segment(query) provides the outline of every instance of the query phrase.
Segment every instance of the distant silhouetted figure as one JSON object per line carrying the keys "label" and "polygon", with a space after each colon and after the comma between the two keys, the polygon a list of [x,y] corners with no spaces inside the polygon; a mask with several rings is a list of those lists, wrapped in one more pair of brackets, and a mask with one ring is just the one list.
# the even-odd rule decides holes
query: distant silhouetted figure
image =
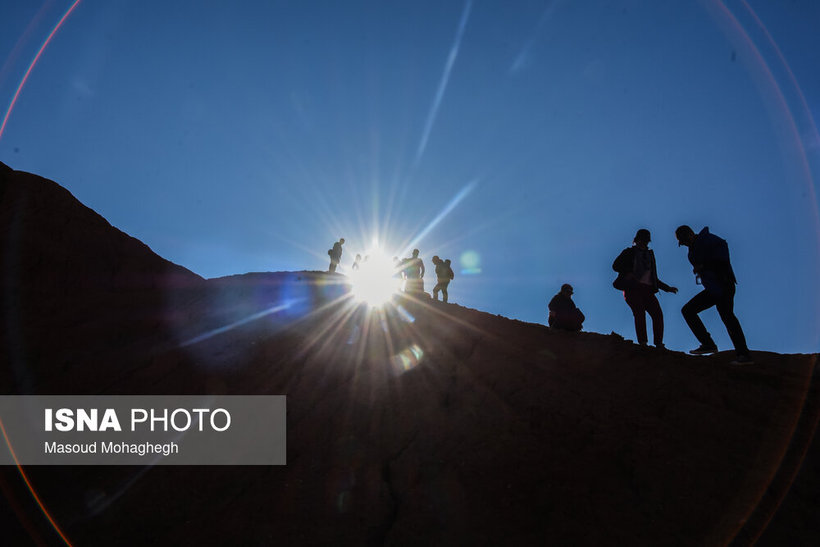
{"label": "distant silhouetted figure", "polygon": [[412,257],[404,260],[404,271],[406,278],[405,292],[424,292],[423,277],[425,273],[425,268],[422,260],[419,256],[419,249],[414,249],[412,253]]}
{"label": "distant silhouetted figure", "polygon": [[355,271],[360,269],[360,265],[362,258],[360,254],[357,254],[351,267],[351,271]]}
{"label": "distant silhouetted figure", "polygon": [[659,348],[664,348],[663,341],[664,325],[662,311],[656,295],[659,289],[666,292],[677,293],[678,289],[664,283],[658,279],[655,257],[653,251],[647,247],[652,238],[648,229],[639,229],[636,234],[632,246],[623,250],[613,263],[612,268],[619,274],[614,284],[618,288],[624,292],[625,300],[633,314],[637,340],[640,345],[647,345],[646,316],[647,312],[652,319],[654,345]]}
{"label": "distant silhouetted figure", "polygon": [[572,299],[573,290],[572,286],[568,284],[563,284],[560,291],[553,297],[549,303],[549,312],[548,323],[550,327],[557,329],[572,331],[580,331],[585,318],[582,312],[577,308]]}
{"label": "distant silhouetted figure", "polygon": [[701,345],[689,353],[696,354],[707,354],[716,352],[718,348],[697,314],[715,305],[734,346],[737,356],[734,364],[747,364],[752,362],[741,326],[733,311],[733,303],[735,292],[736,278],[730,262],[728,246],[725,240],[709,232],[708,226],[704,228],[696,235],[690,226],[682,225],[677,228],[675,233],[679,244],[689,247],[688,257],[696,277],[696,282],[700,282],[704,289],[683,306],[681,311],[687,323]]}
{"label": "distant silhouetted figure", "polygon": [[444,303],[448,303],[448,293],[447,289],[450,281],[455,277],[451,267],[451,263],[450,259],[442,260],[437,256],[433,256],[432,261],[435,266],[435,270],[437,279],[437,283],[433,289],[433,299],[438,301],[438,292],[441,291],[442,295],[442,299]]}
{"label": "distant silhouetted figure", "polygon": [[[446,273],[451,281],[454,279],[454,274],[453,270],[451,266],[451,259],[445,259],[445,264],[447,271]],[[447,301],[446,293],[444,297],[444,302],[448,302]],[[448,284],[449,286],[449,281]]]}
{"label": "distant silhouetted figure", "polygon": [[335,272],[341,260],[342,252],[342,246],[345,242],[344,238],[340,238],[338,242],[334,243],[332,249],[328,250],[328,254],[330,258],[329,272]]}

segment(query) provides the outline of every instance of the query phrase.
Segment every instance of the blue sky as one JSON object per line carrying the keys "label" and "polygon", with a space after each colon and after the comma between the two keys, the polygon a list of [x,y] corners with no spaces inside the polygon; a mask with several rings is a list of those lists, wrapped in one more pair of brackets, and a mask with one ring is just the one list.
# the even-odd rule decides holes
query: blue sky
{"label": "blue sky", "polygon": [[[341,236],[347,240],[344,266],[376,238],[393,255],[418,247],[429,268],[432,254],[453,258],[457,275],[450,288],[451,301],[516,319],[546,323],[546,303],[564,281],[575,285],[575,301],[588,317],[584,329],[634,338],[631,313],[612,283],[611,262],[642,226],[651,230],[661,279],[681,289],[679,295],[659,295],[665,315],[667,347],[684,351],[698,345],[679,315],[680,307],[699,290],[673,233],[678,224],[706,227],[728,240],[739,283],[735,307],[752,350],[820,352],[820,256],[817,185],[820,174],[820,142],[815,125],[820,109],[820,4],[811,0],[663,2],[611,1],[338,2],[80,1],[62,23],[34,65],[10,112],[9,107],[36,54],[73,2],[5,0],[0,9],[0,114],[8,118],[0,138],[0,162],[56,180],[119,228],[147,243],[155,252],[206,277],[258,271],[326,269],[328,248]],[[732,347],[715,310],[701,315],[722,350]],[[463,271],[477,259],[480,272]]]}

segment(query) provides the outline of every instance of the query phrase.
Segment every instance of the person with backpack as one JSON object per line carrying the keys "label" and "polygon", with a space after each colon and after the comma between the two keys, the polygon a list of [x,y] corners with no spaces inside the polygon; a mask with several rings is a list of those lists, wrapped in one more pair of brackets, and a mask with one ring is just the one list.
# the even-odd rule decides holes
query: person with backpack
{"label": "person with backpack", "polygon": [[339,241],[334,243],[332,249],[328,250],[328,254],[330,257],[330,261],[329,272],[335,272],[338,266],[341,261],[342,251],[343,253],[342,246],[345,241],[343,237]]}
{"label": "person with backpack", "polygon": [[692,266],[697,282],[702,283],[704,289],[683,306],[681,312],[688,325],[700,343],[699,347],[688,352],[697,355],[708,354],[717,352],[717,346],[697,314],[715,305],[736,350],[736,358],[732,364],[751,364],[752,360],[742,328],[733,310],[736,280],[730,261],[728,245],[725,240],[709,232],[709,227],[704,227],[698,235],[687,225],[680,225],[675,232],[679,246],[688,246],[688,259]]}
{"label": "person with backpack", "polygon": [[437,301],[438,299],[438,292],[441,291],[442,295],[442,301],[447,304],[448,300],[448,293],[447,288],[450,282],[454,277],[450,259],[443,261],[437,256],[433,256],[432,261],[435,266],[435,270],[437,279],[437,283],[433,289],[433,299]]}
{"label": "person with backpack", "polygon": [[[445,264],[447,271],[447,276],[451,282],[454,278],[454,272],[451,266],[451,259],[445,259]],[[445,294],[444,301],[444,302],[448,302]],[[449,281],[447,283],[449,286]]]}
{"label": "person with backpack", "polygon": [[612,267],[619,274],[612,286],[623,291],[625,300],[633,314],[637,341],[641,345],[647,345],[646,313],[651,317],[653,329],[653,342],[656,348],[664,348],[663,340],[664,328],[663,313],[656,295],[659,290],[676,294],[679,290],[659,280],[654,253],[648,246],[651,240],[650,230],[639,228],[633,240],[633,246],[623,250],[615,260]]}

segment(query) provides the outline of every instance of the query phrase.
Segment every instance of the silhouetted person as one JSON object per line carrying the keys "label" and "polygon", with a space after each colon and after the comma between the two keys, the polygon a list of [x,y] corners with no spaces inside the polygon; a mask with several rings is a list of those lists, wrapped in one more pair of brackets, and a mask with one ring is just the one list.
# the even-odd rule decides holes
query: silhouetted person
{"label": "silhouetted person", "polygon": [[441,260],[438,256],[433,256],[432,261],[435,266],[435,270],[437,279],[437,283],[433,289],[433,299],[438,301],[438,292],[441,291],[442,295],[442,299],[444,303],[448,303],[448,293],[447,289],[450,281],[454,278],[454,274],[450,265],[451,261],[448,259],[445,261]]}
{"label": "silhouetted person", "polygon": [[580,331],[585,318],[582,312],[577,308],[572,299],[573,290],[572,286],[568,284],[563,284],[560,290],[551,300],[548,305],[549,311],[548,323],[551,328],[572,331]]}
{"label": "silhouetted person", "polygon": [[360,269],[360,265],[362,258],[360,254],[357,254],[351,267],[351,271],[355,271]]}
{"label": "silhouetted person", "polygon": [[425,268],[422,260],[419,256],[419,250],[414,248],[411,258],[405,259],[404,271],[406,278],[405,292],[424,292],[423,277],[425,272]]}
{"label": "silhouetted person", "polygon": [[340,238],[338,242],[334,243],[332,249],[328,250],[328,253],[330,257],[330,261],[329,272],[335,272],[337,267],[341,261],[342,251],[342,246],[345,242],[344,238]]}
{"label": "silhouetted person", "polygon": [[[445,259],[445,264],[447,272],[446,272],[448,276],[451,281],[454,279],[454,274],[453,270],[451,266],[451,259]],[[447,301],[446,293],[444,297],[444,302],[448,302]],[[449,281],[448,284],[449,286]]]}
{"label": "silhouetted person", "polygon": [[623,250],[615,260],[612,267],[619,275],[616,283],[620,282],[620,287],[624,292],[624,298],[633,313],[637,340],[640,345],[647,345],[646,316],[647,312],[652,320],[654,345],[659,348],[664,348],[663,341],[664,326],[662,310],[656,296],[659,289],[666,292],[677,293],[678,289],[664,283],[658,279],[656,263],[653,251],[647,247],[652,238],[648,229],[639,229],[636,234],[632,246]]}
{"label": "silhouetted person", "polygon": [[703,290],[692,298],[681,310],[684,318],[701,345],[689,353],[700,355],[718,352],[718,348],[697,314],[715,305],[734,346],[737,355],[734,364],[746,364],[752,362],[741,326],[733,311],[736,280],[730,261],[728,246],[725,240],[709,232],[708,226],[704,228],[696,235],[690,226],[682,225],[677,228],[675,233],[679,244],[689,247],[688,257],[696,277],[703,286]]}

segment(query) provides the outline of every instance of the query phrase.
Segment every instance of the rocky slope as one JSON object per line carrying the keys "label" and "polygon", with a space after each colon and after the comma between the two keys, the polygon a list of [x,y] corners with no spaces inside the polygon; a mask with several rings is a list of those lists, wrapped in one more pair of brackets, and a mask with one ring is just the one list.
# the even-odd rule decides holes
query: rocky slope
{"label": "rocky slope", "polygon": [[[306,544],[511,544],[748,545],[816,545],[820,458],[815,431],[820,413],[815,355],[781,355],[755,351],[756,365],[736,368],[727,353],[702,358],[638,347],[614,334],[564,333],[451,304],[402,299],[376,313],[353,303],[343,277],[317,272],[256,273],[207,281],[155,255],[143,244],[115,229],[53,182],[0,166],[0,223],[3,329],[0,341],[0,393],[117,394],[287,394],[288,465],[279,467],[28,467],[24,471],[58,526],[77,544],[157,543]],[[4,514],[15,535],[50,542],[60,539],[36,505],[15,468],[0,469],[0,484],[8,502]]]}

